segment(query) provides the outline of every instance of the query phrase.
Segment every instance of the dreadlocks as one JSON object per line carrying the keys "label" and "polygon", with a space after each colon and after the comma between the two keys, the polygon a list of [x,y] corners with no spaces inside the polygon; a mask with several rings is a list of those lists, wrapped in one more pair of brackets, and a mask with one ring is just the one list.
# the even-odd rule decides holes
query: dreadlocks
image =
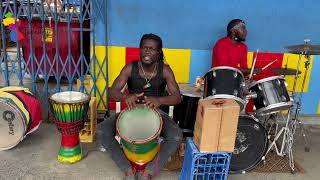
{"label": "dreadlocks", "polygon": [[148,34],[144,34],[141,39],[140,42],[140,49],[142,46],[142,44],[144,40],[149,39],[156,41],[158,45],[158,49],[160,52],[160,60],[162,61],[166,60],[165,59],[162,49],[163,47],[162,43],[162,39],[158,36],[154,34],[150,33]]}

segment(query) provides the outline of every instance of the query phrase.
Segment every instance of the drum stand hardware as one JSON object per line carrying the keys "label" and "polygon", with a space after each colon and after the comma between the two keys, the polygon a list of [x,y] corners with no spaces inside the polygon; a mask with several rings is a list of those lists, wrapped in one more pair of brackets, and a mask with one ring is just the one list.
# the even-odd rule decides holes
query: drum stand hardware
{"label": "drum stand hardware", "polygon": [[[299,68],[300,70],[300,64],[302,57],[303,54],[306,54],[306,52],[301,52],[299,56],[297,73],[296,74],[293,89],[293,101],[295,102],[296,106],[293,119],[294,123],[294,124],[292,127],[293,132],[295,132],[296,128],[296,126],[297,122],[300,128],[301,132],[301,133],[305,143],[305,152],[309,152],[310,150],[310,148],[305,131],[305,129],[301,121],[298,117],[300,113],[301,110],[302,100],[303,93],[299,93],[298,95],[298,99],[296,102],[297,97],[295,92],[297,83]],[[309,69],[310,61],[310,57],[309,55],[305,55],[305,56],[307,60],[305,63],[305,71],[300,92],[303,92],[305,86],[306,77]]]}
{"label": "drum stand hardware", "polygon": [[[285,118],[285,116],[279,112],[278,114],[280,114],[282,118],[286,123],[284,127],[282,127],[278,132],[278,124],[274,125],[276,129],[274,138],[270,144],[267,150],[265,156],[261,159],[264,160],[266,156],[270,151],[270,150],[275,149],[275,151],[277,154],[277,155],[282,157],[286,155],[288,156],[289,160],[289,164],[292,171],[293,173],[294,171],[294,165],[292,149],[293,139],[294,132],[293,132],[291,127],[292,127],[290,120],[291,110],[289,110]],[[279,148],[277,142],[281,136],[283,136],[280,149]],[[268,135],[268,139],[270,140],[270,135]],[[269,131],[268,134],[270,131],[269,129]]]}

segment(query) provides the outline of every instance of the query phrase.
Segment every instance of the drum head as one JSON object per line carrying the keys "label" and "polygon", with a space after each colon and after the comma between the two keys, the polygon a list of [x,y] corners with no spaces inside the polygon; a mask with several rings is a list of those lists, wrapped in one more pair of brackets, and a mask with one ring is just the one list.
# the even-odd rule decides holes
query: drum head
{"label": "drum head", "polygon": [[26,125],[20,110],[18,108],[15,104],[11,103],[4,99],[0,98],[0,150],[6,150],[11,148],[18,144],[23,138],[26,131]]}
{"label": "drum head", "polygon": [[259,122],[255,121],[252,117],[248,116],[240,116],[239,119],[236,138],[235,147],[231,160],[230,168],[230,172],[239,173],[253,169],[261,160],[262,157],[264,156],[267,149],[267,134],[265,129]]}
{"label": "drum head", "polygon": [[140,106],[131,110],[124,110],[119,116],[117,122],[117,130],[120,137],[127,141],[133,141],[137,143],[145,143],[150,141],[154,139],[159,135],[162,128],[162,120],[159,114],[154,110],[144,106]]}
{"label": "drum head", "polygon": [[75,91],[64,91],[66,92],[61,92],[53,94],[50,98],[51,99],[59,103],[77,103],[84,102],[88,100],[89,100],[89,96],[83,93]]}

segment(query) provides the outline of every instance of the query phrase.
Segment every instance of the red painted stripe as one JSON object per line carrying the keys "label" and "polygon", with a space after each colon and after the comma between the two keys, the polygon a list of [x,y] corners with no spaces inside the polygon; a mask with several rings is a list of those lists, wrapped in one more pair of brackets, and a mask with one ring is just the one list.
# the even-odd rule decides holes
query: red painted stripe
{"label": "red painted stripe", "polygon": [[127,64],[133,61],[141,59],[140,58],[140,52],[139,48],[127,47],[126,50],[126,64]]}
{"label": "red painted stripe", "polygon": [[[261,52],[263,53],[258,53],[257,61],[256,63],[256,67],[262,68],[268,64],[276,59],[278,60],[266,69],[260,74],[254,77],[255,80],[257,80],[272,76],[276,76],[277,74],[272,73],[270,70],[273,68],[282,68],[283,53],[265,53]],[[253,58],[257,57],[256,56],[256,53],[254,53]]]}
{"label": "red painted stripe", "polygon": [[62,134],[62,136],[61,145],[65,147],[66,148],[71,148],[76,146],[79,145],[79,134],[77,133],[73,134]]}

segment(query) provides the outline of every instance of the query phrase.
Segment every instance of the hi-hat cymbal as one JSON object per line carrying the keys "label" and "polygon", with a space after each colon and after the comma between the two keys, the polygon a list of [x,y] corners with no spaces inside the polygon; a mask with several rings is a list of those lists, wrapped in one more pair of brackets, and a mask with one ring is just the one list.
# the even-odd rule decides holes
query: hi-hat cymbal
{"label": "hi-hat cymbal", "polygon": [[[271,73],[272,72],[276,74],[283,75],[295,75],[297,71],[296,69],[282,68],[274,68],[276,69],[271,69]],[[299,71],[298,74],[301,74],[301,71]]]}
{"label": "hi-hat cymbal", "polygon": [[320,53],[320,45],[303,44],[299,44],[301,45],[293,45],[285,47],[288,51],[289,53],[296,54],[313,55],[319,55]]}
{"label": "hi-hat cymbal", "polygon": [[[244,69],[240,69],[244,75],[246,75],[250,74],[252,69],[242,68]],[[253,71],[253,73],[258,73],[262,71],[262,68],[258,68],[256,67]]]}

